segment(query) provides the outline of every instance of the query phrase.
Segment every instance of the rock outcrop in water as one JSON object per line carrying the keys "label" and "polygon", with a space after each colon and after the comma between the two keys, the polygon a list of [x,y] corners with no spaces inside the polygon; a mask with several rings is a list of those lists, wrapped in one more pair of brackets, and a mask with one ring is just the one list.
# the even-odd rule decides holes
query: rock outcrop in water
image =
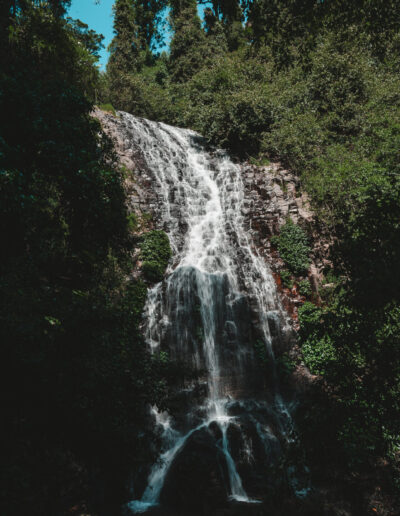
{"label": "rock outcrop in water", "polygon": [[[189,365],[196,378],[184,383],[177,394],[176,410],[167,416],[153,408],[154,419],[163,441],[163,450],[159,462],[148,467],[146,481],[142,478],[138,483],[146,486],[127,507],[132,513],[153,512],[160,514],[263,514],[276,494],[285,493],[285,500],[300,500],[308,495],[307,469],[302,462],[291,415],[295,399],[294,393],[281,387],[281,379],[274,357],[293,342],[292,321],[283,307],[269,262],[268,238],[284,217],[272,204],[270,191],[254,179],[254,169],[233,163],[225,153],[208,149],[202,138],[193,132],[139,119],[122,112],[117,118],[98,112],[104,128],[113,138],[122,165],[135,176],[129,179],[131,209],[140,215],[151,213],[153,227],[167,231],[173,251],[173,257],[165,280],[150,289],[144,316],[144,331],[150,349],[167,351],[171,358]],[[261,211],[260,198],[266,206]]]}

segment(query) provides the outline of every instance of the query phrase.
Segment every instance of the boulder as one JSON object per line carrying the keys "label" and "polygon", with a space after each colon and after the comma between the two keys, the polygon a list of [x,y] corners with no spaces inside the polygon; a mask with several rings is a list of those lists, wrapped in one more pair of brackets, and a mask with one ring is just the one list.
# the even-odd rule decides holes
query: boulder
{"label": "boulder", "polygon": [[226,506],[228,497],[229,481],[227,473],[225,458],[221,450],[217,445],[218,439],[218,433],[215,428],[204,428],[197,431],[189,438],[177,457],[176,457],[167,474],[160,498],[161,505],[176,516],[201,515],[208,516],[215,514]]}

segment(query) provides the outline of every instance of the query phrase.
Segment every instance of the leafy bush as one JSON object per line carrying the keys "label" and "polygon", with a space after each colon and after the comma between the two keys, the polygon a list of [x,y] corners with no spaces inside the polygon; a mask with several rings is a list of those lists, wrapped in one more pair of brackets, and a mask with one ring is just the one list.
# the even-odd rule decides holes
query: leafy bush
{"label": "leafy bush", "polygon": [[285,270],[281,270],[280,273],[281,280],[284,287],[291,289],[293,288],[294,282],[289,271]]}
{"label": "leafy bush", "polygon": [[127,221],[128,229],[133,232],[138,229],[139,223],[138,218],[136,214],[134,213],[129,213],[127,216]]}
{"label": "leafy bush", "polygon": [[268,66],[253,59],[245,58],[242,51],[231,56],[227,56],[222,59],[218,57],[208,66],[203,66],[190,80],[183,84],[171,86],[170,94],[173,104],[173,116],[171,120],[174,124],[189,126],[198,131],[211,142],[219,146],[234,149],[235,153],[243,156],[254,155],[259,152],[263,132],[271,119],[271,105],[268,85],[265,81],[268,71]]}
{"label": "leafy bush", "polygon": [[298,285],[300,294],[305,297],[310,297],[312,292],[311,285],[309,279],[303,279],[305,280],[300,281]]}
{"label": "leafy bush", "polygon": [[155,282],[161,281],[163,277],[171,255],[171,250],[168,237],[165,232],[158,230],[147,232],[141,239],[140,245],[141,249],[142,269],[145,276],[148,281]]}
{"label": "leafy bush", "polygon": [[[392,438],[400,431],[400,408],[398,398],[400,392],[399,371],[400,315],[399,304],[392,304],[376,309],[361,309],[352,305],[349,293],[338,293],[329,307],[321,308],[307,302],[299,309],[300,333],[300,340],[303,357],[306,364],[314,374],[322,375],[325,380],[325,394],[319,392],[320,400],[313,400],[318,405],[306,410],[315,411],[321,402],[330,408],[318,423],[308,423],[308,428],[303,430],[306,436],[326,435],[321,430],[322,420],[329,429],[330,443],[325,444],[332,454],[336,454],[353,466],[363,464],[375,453],[388,453],[392,446]],[[313,444],[311,448],[320,454],[320,446]]]}
{"label": "leafy bush", "polygon": [[307,236],[304,231],[300,226],[296,225],[289,219],[282,228],[277,241],[277,247],[280,255],[290,271],[295,275],[301,275],[307,272],[310,262],[309,254],[311,250],[309,245]]}
{"label": "leafy bush", "polygon": [[277,358],[276,363],[277,371],[280,377],[285,381],[288,379],[294,370],[296,366],[295,362],[293,361],[287,353],[283,353],[280,357]]}
{"label": "leafy bush", "polygon": [[307,366],[313,374],[324,375],[331,362],[334,362],[337,358],[335,350],[330,336],[325,334],[323,328],[323,322],[325,314],[325,310],[318,307],[310,302],[306,302],[300,307],[298,311],[300,327],[300,333],[302,345],[302,352],[304,360]]}
{"label": "leafy bush", "polygon": [[267,366],[269,363],[269,359],[265,343],[261,340],[258,340],[254,342],[254,347],[258,358],[262,364],[263,366]]}
{"label": "leafy bush", "polygon": [[107,104],[100,104],[99,107],[102,110],[110,113],[116,116],[116,111],[114,107],[109,103],[105,103]]}
{"label": "leafy bush", "polygon": [[303,344],[302,349],[302,353],[307,366],[313,374],[324,375],[329,367],[331,363],[335,363],[338,358],[330,336],[324,335],[321,339],[313,342],[309,341]]}

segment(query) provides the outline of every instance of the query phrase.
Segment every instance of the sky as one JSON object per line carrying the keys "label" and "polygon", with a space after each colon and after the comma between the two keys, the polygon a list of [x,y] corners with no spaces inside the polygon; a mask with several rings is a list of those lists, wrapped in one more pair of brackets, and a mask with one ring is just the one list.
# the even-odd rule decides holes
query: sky
{"label": "sky", "polygon": [[93,0],[72,0],[70,8],[67,15],[74,19],[79,19],[88,25],[90,29],[92,29],[101,34],[106,38],[103,41],[105,48],[101,50],[99,63],[102,69],[104,69],[108,59],[108,55],[107,48],[113,37],[113,24],[112,7],[115,0],[102,0],[98,3]]}
{"label": "sky", "polygon": [[[107,48],[113,37],[113,18],[112,7],[115,0],[86,0],[72,0],[70,8],[67,15],[74,19],[79,19],[88,25],[90,29],[92,29],[98,33],[102,34],[105,38],[103,42],[105,48],[101,49],[99,63],[102,69],[104,69],[108,59],[108,55]],[[205,6],[199,7],[199,11],[203,11]]]}

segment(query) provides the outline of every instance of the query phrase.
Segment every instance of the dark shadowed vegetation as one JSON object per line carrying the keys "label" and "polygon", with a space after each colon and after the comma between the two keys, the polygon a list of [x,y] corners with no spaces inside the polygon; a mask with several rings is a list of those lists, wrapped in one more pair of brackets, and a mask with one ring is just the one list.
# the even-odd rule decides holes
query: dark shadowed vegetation
{"label": "dark shadowed vegetation", "polygon": [[[148,403],[163,403],[165,391],[163,362],[148,353],[138,329],[147,288],[143,283],[126,279],[132,268],[133,237],[129,230],[122,179],[110,143],[90,114],[99,83],[96,61],[102,39],[82,23],[63,18],[68,2],[21,2],[2,3],[1,22],[0,133],[1,226],[2,230],[0,295],[1,299],[0,352],[2,415],[3,422],[0,513],[5,516],[65,514],[71,507],[82,502],[103,514],[114,514],[124,496],[124,485],[133,463],[140,464],[157,449],[155,437],[150,431],[143,433]],[[156,248],[151,258],[162,275]]]}

